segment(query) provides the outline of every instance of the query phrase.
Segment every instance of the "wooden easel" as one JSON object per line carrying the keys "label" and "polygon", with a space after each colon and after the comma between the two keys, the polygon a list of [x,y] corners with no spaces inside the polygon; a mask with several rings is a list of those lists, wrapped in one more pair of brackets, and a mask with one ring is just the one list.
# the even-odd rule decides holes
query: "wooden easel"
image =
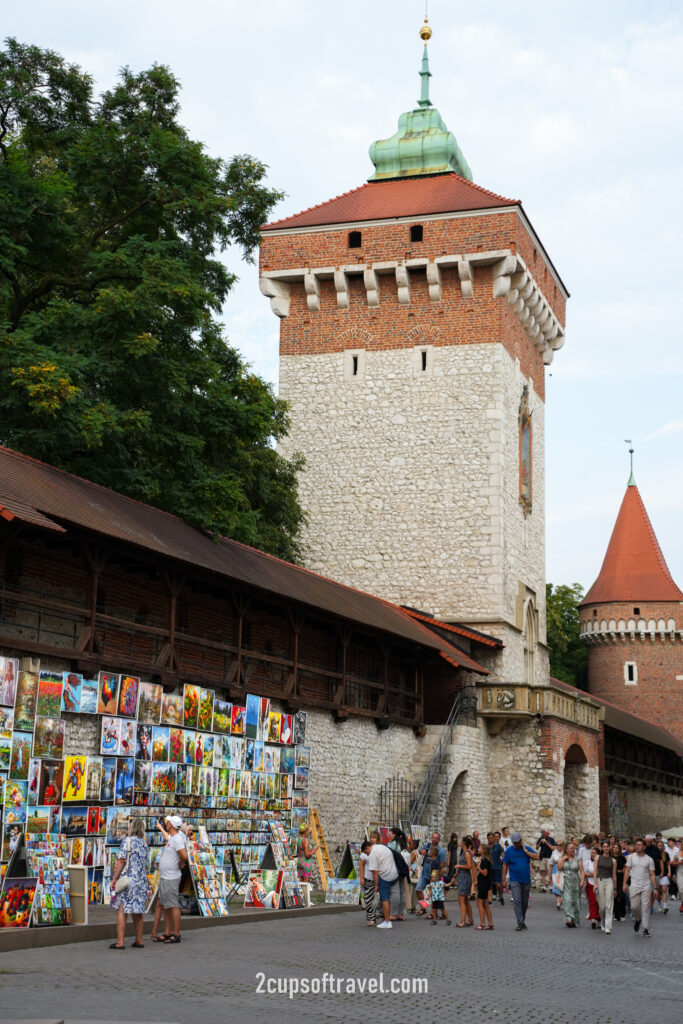
{"label": "wooden easel", "polygon": [[327,886],[328,878],[334,875],[333,869],[317,809],[309,809],[309,823],[311,827],[314,842],[317,846],[316,853],[316,857],[322,885],[324,891],[327,891]]}

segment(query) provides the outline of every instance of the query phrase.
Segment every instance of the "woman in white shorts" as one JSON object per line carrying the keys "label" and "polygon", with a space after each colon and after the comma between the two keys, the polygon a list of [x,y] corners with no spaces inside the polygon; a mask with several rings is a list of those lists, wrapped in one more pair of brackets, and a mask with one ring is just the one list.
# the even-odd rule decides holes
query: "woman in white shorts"
{"label": "woman in white shorts", "polygon": [[658,880],[659,884],[661,907],[664,914],[668,913],[668,892],[670,881],[671,864],[669,855],[662,840],[658,840],[657,845],[658,853],[660,858],[659,862],[661,866],[661,873]]}

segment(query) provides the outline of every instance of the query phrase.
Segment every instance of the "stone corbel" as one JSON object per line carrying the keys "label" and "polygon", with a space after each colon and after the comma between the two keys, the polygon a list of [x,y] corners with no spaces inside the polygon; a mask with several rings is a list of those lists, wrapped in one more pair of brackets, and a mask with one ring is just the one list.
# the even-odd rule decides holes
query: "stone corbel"
{"label": "stone corbel", "polygon": [[493,297],[496,298],[508,295],[511,287],[511,275],[517,270],[517,259],[516,255],[510,254],[498,262],[493,266]]}
{"label": "stone corbel", "polygon": [[349,295],[348,278],[345,272],[341,270],[335,270],[334,275],[334,282],[336,293],[338,308],[349,309]]}
{"label": "stone corbel", "polygon": [[395,272],[398,294],[398,300],[399,304],[410,304],[410,278],[408,268],[404,265],[397,265]]}
{"label": "stone corbel", "polygon": [[440,267],[436,264],[431,262],[427,266],[426,271],[426,275],[429,291],[429,297],[431,302],[440,302],[442,297],[442,279]]}
{"label": "stone corbel", "polygon": [[308,310],[316,312],[320,310],[320,284],[315,274],[309,272],[304,275],[304,288],[307,298]]}
{"label": "stone corbel", "polygon": [[280,318],[289,316],[290,302],[290,284],[272,278],[260,277],[259,286],[262,294],[270,299],[271,311]]}
{"label": "stone corbel", "polygon": [[473,297],[473,278],[474,276],[472,262],[461,258],[458,262],[458,273],[461,286],[461,293],[464,298],[469,298]]}
{"label": "stone corbel", "polygon": [[366,268],[363,273],[363,278],[366,291],[367,302],[368,306],[375,307],[379,306],[380,302],[379,287],[379,281],[378,276],[375,270],[371,268]]}

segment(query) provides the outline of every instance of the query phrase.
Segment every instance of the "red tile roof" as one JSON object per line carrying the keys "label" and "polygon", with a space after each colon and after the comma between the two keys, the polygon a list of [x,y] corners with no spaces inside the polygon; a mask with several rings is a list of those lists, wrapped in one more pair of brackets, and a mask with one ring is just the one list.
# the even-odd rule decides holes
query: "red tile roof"
{"label": "red tile roof", "polygon": [[637,487],[632,483],[627,488],[612,534],[604,561],[598,577],[582,602],[582,607],[588,604],[641,601],[683,601],[683,593],[674,582],[666,563]]}
{"label": "red tile roof", "polygon": [[299,228],[322,225],[446,213],[521,205],[520,201],[502,197],[453,173],[367,183],[342,195],[293,215],[265,225],[262,230],[266,231],[285,228]]}
{"label": "red tile roof", "polygon": [[411,608],[403,609],[412,617],[417,620],[425,623],[434,630],[442,630],[456,634],[484,645],[496,648],[500,648],[504,646],[502,641],[498,638],[468,628],[458,623],[447,623],[416,611]]}

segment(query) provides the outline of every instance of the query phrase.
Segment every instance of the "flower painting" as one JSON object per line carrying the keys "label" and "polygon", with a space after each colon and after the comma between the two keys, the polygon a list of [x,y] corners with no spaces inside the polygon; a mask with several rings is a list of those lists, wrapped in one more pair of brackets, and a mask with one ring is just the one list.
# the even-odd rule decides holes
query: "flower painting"
{"label": "flower painting", "polygon": [[43,717],[58,717],[62,709],[63,676],[61,672],[41,671],[39,677],[37,704],[37,715]]}
{"label": "flower painting", "polygon": [[197,727],[201,730],[206,732],[212,730],[213,719],[214,690],[201,688],[199,692],[199,702],[198,723]]}
{"label": "flower painting", "polygon": [[161,714],[161,723],[166,725],[178,727],[183,725],[184,721],[184,699],[183,694],[172,694],[164,692],[162,697]]}
{"label": "flower painting", "polygon": [[152,761],[169,761],[170,729],[164,726],[153,727],[152,736],[153,740],[152,745]]}
{"label": "flower painting", "polygon": [[140,682],[139,678],[122,674],[120,678],[120,686],[118,706],[118,715],[125,717],[135,717],[137,709],[138,699],[138,694]]}
{"label": "flower painting", "polygon": [[184,730],[180,728],[170,728],[169,751],[169,760],[175,764],[184,763],[185,758],[184,737]]}
{"label": "flower painting", "polygon": [[184,725],[188,728],[196,729],[198,724],[200,693],[200,688],[196,686],[185,684],[184,689]]}

